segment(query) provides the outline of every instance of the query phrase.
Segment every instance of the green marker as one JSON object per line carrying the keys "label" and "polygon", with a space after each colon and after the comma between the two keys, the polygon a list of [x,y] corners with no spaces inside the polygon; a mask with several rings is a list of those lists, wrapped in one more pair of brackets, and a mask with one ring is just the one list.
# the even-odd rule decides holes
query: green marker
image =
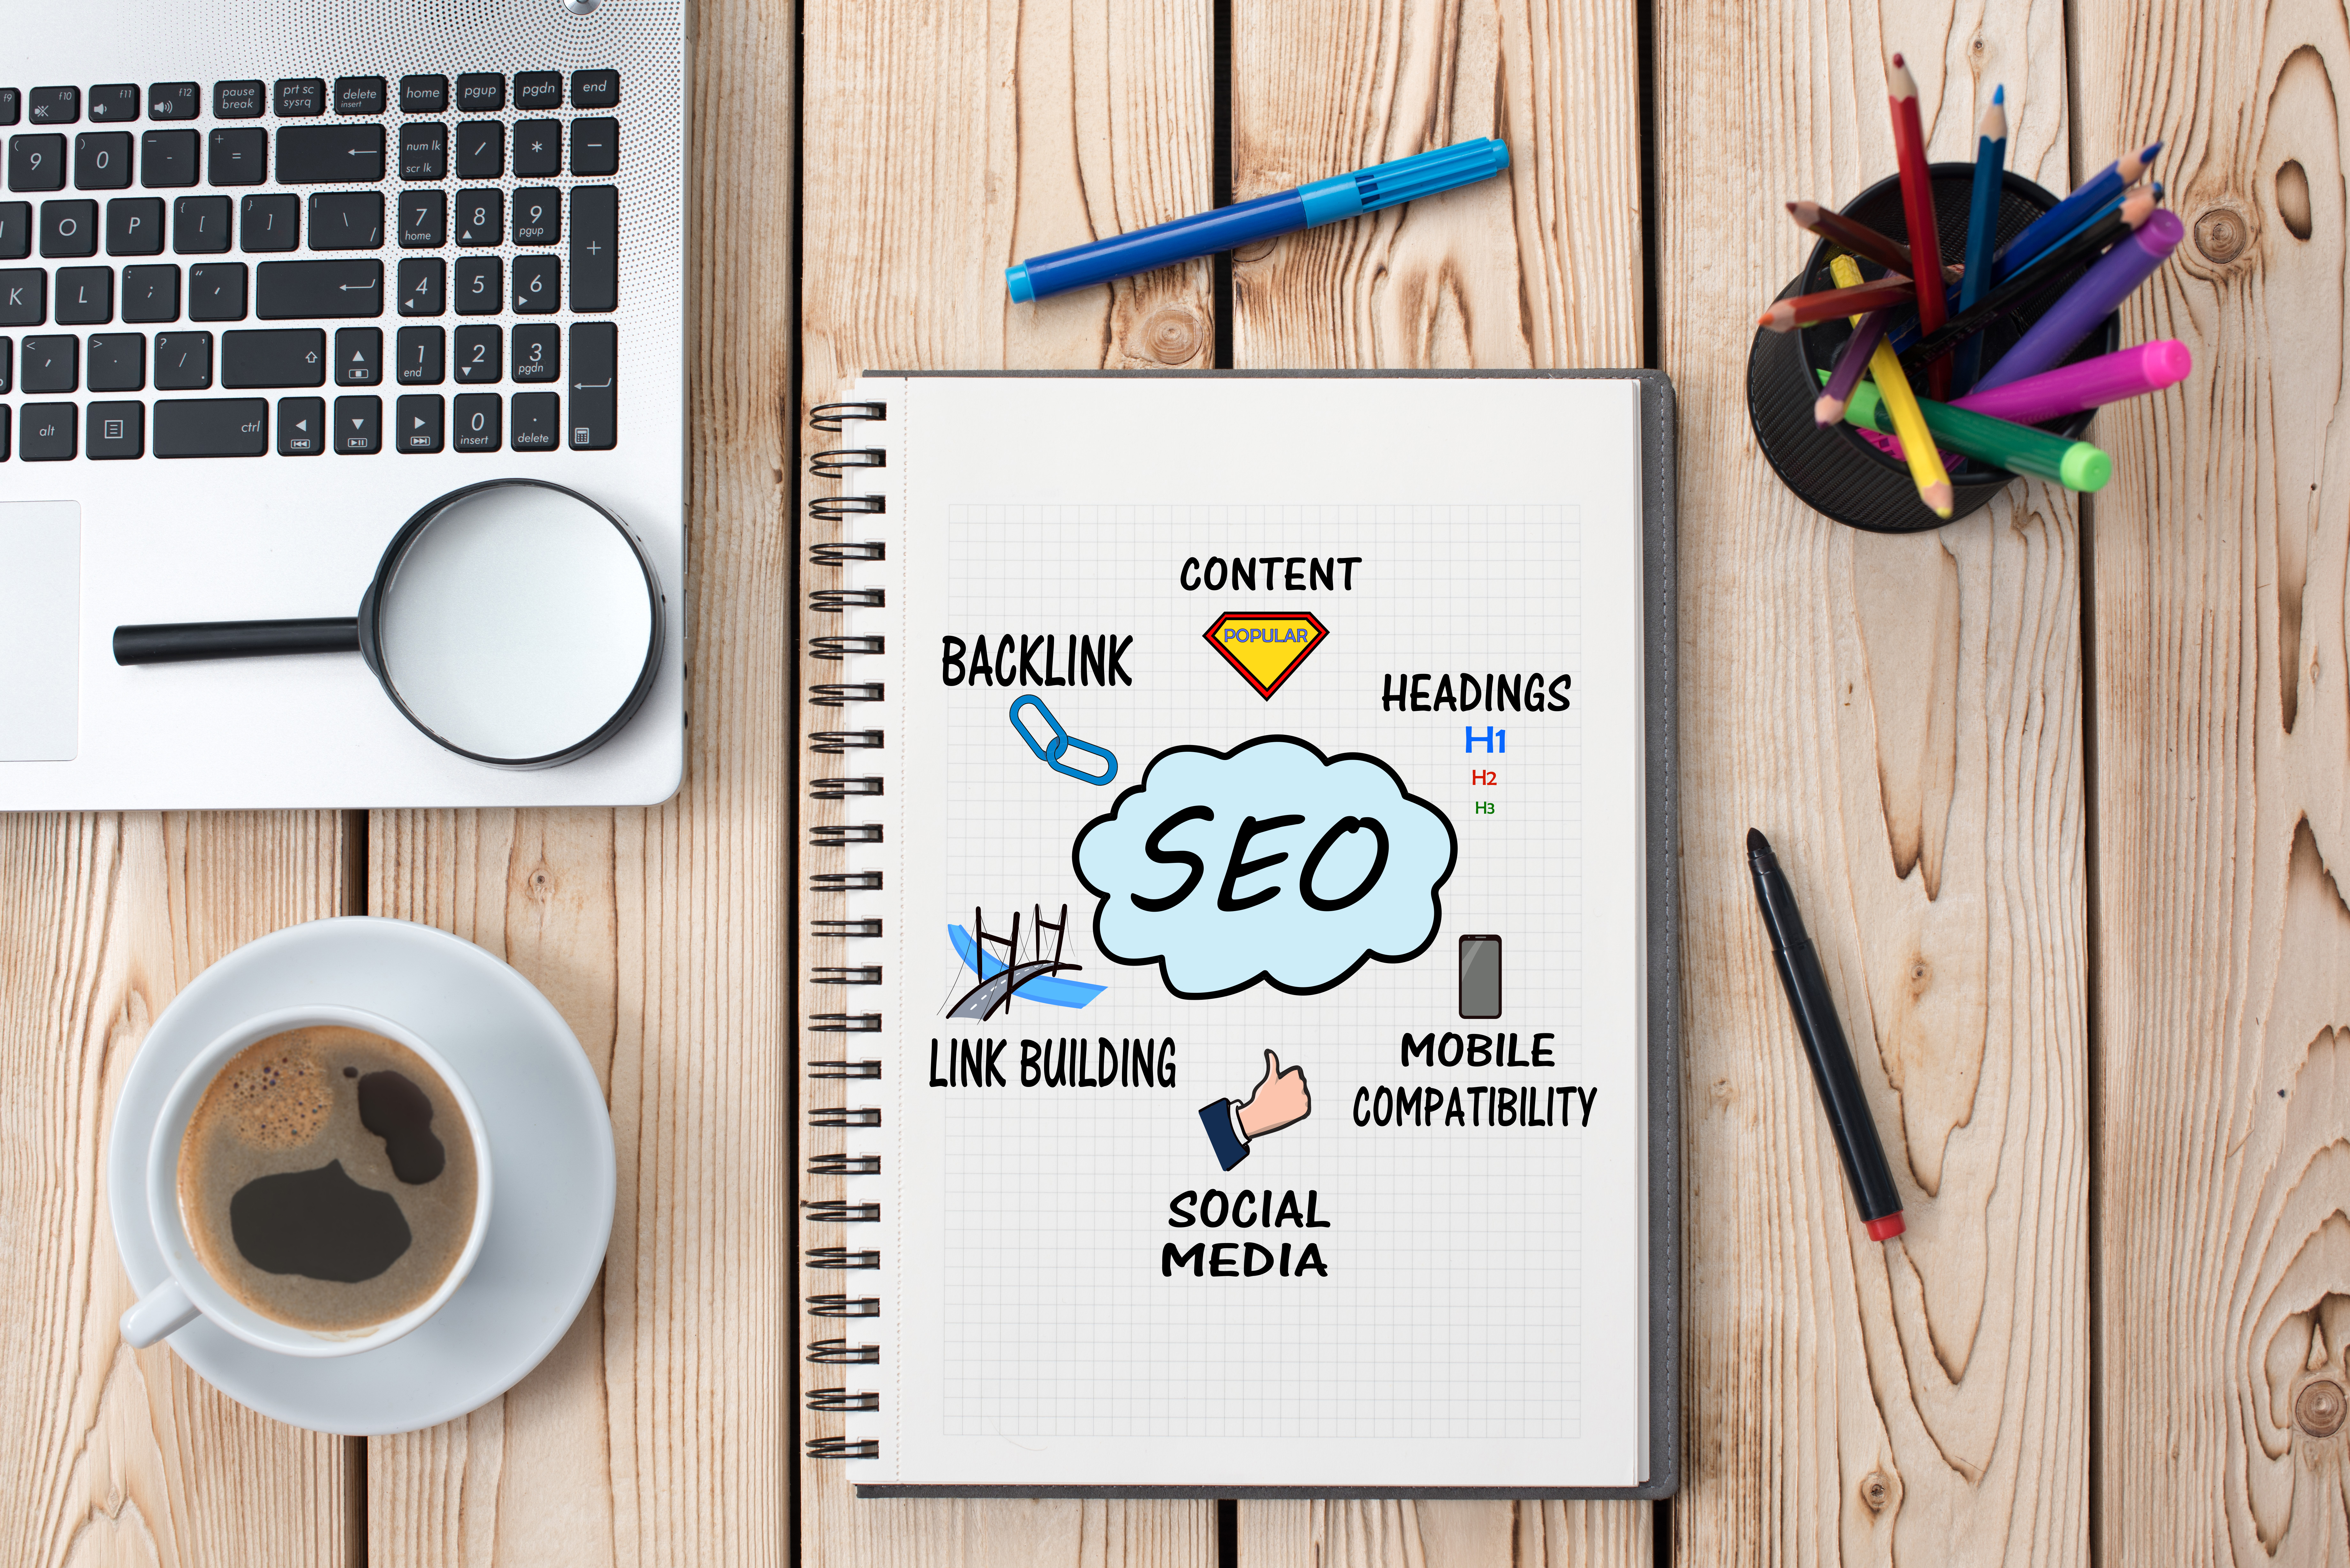
{"label": "green marker", "polygon": [[[2110,457],[2096,446],[1948,404],[1919,399],[1919,408],[1939,446],[2011,471],[2047,479],[2077,492],[2095,492],[2106,485],[2113,471]],[[1891,434],[1895,429],[1874,384],[1865,379],[1856,385],[1845,414],[1847,423]],[[1828,372],[1818,372],[1824,383]]]}

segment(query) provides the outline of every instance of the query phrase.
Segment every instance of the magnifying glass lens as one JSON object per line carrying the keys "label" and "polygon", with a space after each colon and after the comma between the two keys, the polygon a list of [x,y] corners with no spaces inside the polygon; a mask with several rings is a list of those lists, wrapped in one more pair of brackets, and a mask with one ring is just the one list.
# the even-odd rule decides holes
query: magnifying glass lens
{"label": "magnifying glass lens", "polygon": [[453,500],[418,532],[381,587],[378,613],[384,680],[420,724],[448,744],[485,758],[521,760],[559,753],[596,734],[628,702],[646,669],[654,613],[644,566],[610,519],[567,492],[520,483],[480,490]]}

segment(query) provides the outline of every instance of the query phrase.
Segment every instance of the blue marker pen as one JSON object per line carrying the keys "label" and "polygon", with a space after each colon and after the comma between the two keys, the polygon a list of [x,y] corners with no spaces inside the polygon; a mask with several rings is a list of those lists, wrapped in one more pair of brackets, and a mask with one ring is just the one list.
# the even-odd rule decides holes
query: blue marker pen
{"label": "blue marker pen", "polygon": [[1011,297],[1021,302],[1087,286],[1371,212],[1500,174],[1510,164],[1507,146],[1497,139],[1481,139],[1381,164],[1121,235],[1027,259],[1006,269]]}

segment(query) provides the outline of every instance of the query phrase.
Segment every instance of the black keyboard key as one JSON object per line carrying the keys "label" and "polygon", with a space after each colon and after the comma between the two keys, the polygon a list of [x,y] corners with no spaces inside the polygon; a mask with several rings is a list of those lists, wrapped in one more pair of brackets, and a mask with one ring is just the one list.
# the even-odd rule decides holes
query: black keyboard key
{"label": "black keyboard key", "polygon": [[380,249],[383,240],[383,200],[380,192],[315,193],[309,197],[310,249],[320,251]]}
{"label": "black keyboard key", "polygon": [[107,325],[113,317],[113,270],[101,266],[59,268],[56,275],[55,319],[58,325]]}
{"label": "black keyboard key", "polygon": [[619,84],[617,71],[612,69],[576,70],[571,77],[571,102],[574,109],[608,108],[616,106],[619,100]]}
{"label": "black keyboard key", "polygon": [[437,188],[403,191],[398,200],[400,245],[406,248],[436,248],[447,243],[447,192]]}
{"label": "black keyboard key", "polygon": [[154,449],[158,458],[205,458],[262,455],[267,449],[268,400],[263,399],[162,400],[154,404]]}
{"label": "black keyboard key", "polygon": [[518,177],[529,178],[559,174],[562,157],[563,136],[560,122],[553,119],[532,119],[516,122],[514,129],[513,148],[513,171]]}
{"label": "black keyboard key", "polygon": [[8,139],[8,184],[12,192],[58,191],[65,188],[66,138],[59,134],[20,134]]}
{"label": "black keyboard key", "polygon": [[334,358],[336,383],[344,386],[371,386],[380,384],[382,374],[382,329],[375,327],[348,327],[338,330],[335,339]]}
{"label": "black keyboard key", "polygon": [[300,225],[300,198],[289,193],[248,194],[241,199],[238,219],[242,248],[246,253],[286,253],[298,248]]}
{"label": "black keyboard key", "polygon": [[456,196],[456,243],[463,247],[493,247],[504,244],[504,199],[503,191],[495,188],[461,188]]}
{"label": "black keyboard key", "polygon": [[611,450],[617,443],[617,330],[610,322],[575,322],[570,327],[570,447],[574,450]]}
{"label": "black keyboard key", "polygon": [[209,183],[217,187],[264,184],[267,171],[267,132],[260,128],[213,129],[209,135],[207,161]]}
{"label": "black keyboard key", "polygon": [[400,260],[398,271],[398,313],[404,317],[439,317],[445,312],[445,267],[440,257],[416,257]]}
{"label": "black keyboard key", "polygon": [[521,315],[553,314],[558,309],[560,301],[560,261],[551,254],[516,255],[514,263],[512,309]]}
{"label": "black keyboard key", "polygon": [[338,115],[370,116],[383,113],[387,106],[387,82],[383,77],[343,77],[337,79],[335,85],[335,110]]}
{"label": "black keyboard key", "polygon": [[552,324],[521,324],[513,328],[510,378],[518,382],[553,382],[560,377],[560,328]]}
{"label": "black keyboard key", "polygon": [[334,450],[342,454],[371,454],[380,451],[381,399],[372,396],[348,396],[336,399],[331,427]]}
{"label": "black keyboard key", "polygon": [[397,400],[394,420],[394,435],[396,450],[410,453],[437,453],[444,445],[444,408],[442,399],[437,393],[403,396]]}
{"label": "black keyboard key", "polygon": [[321,78],[284,78],[276,81],[274,99],[276,113],[281,118],[309,118],[323,115],[326,108],[326,84]]}
{"label": "black keyboard key", "polygon": [[457,105],[462,111],[469,113],[491,112],[504,109],[506,102],[506,81],[502,73],[461,73],[457,79]]}
{"label": "black keyboard key", "polygon": [[142,134],[140,147],[140,182],[148,189],[178,189],[196,185],[198,178],[199,136],[193,130],[151,130]]}
{"label": "black keyboard key", "polygon": [[53,258],[87,256],[97,254],[99,233],[98,205],[94,201],[65,200],[41,202],[39,216],[41,255]]}
{"label": "black keyboard key", "polygon": [[29,254],[32,220],[31,203],[20,202],[0,202],[0,259],[24,259]]}
{"label": "black keyboard key", "polygon": [[20,121],[22,106],[19,88],[0,88],[0,126],[13,127]]}
{"label": "black keyboard key", "polygon": [[461,383],[494,383],[502,379],[504,351],[502,328],[495,325],[478,325],[457,327],[454,336],[454,379]]}
{"label": "black keyboard key", "polygon": [[512,400],[512,449],[517,451],[553,451],[559,445],[560,422],[557,393],[548,391],[516,393]]}
{"label": "black keyboard key", "polygon": [[445,177],[447,165],[447,127],[443,122],[426,120],[405,121],[400,128],[400,177],[409,181],[436,181]]}
{"label": "black keyboard key", "polygon": [[453,427],[452,441],[454,450],[463,452],[494,452],[502,447],[503,399],[495,392],[458,395],[453,400]]}
{"label": "black keyboard key", "polygon": [[137,392],[145,389],[145,337],[138,333],[106,333],[90,335],[87,347],[87,379],[91,392]]}
{"label": "black keyboard key", "polygon": [[326,430],[325,400],[317,398],[288,398],[277,400],[277,452],[284,456],[317,455],[325,450]]}
{"label": "black keyboard key", "polygon": [[453,306],[458,315],[497,315],[504,307],[504,282],[502,260],[496,256],[460,256],[453,265]]}
{"label": "black keyboard key", "polygon": [[408,75],[401,78],[400,108],[406,113],[444,113],[448,107],[449,82],[444,75]]}
{"label": "black keyboard key", "polygon": [[164,204],[161,198],[116,198],[106,204],[106,246],[108,254],[118,256],[155,255],[162,253],[164,237]]}
{"label": "black keyboard key", "polygon": [[262,320],[370,317],[381,315],[383,275],[381,263],[371,260],[306,260],[259,264],[255,313]]}
{"label": "black keyboard key", "polygon": [[154,339],[153,382],[157,390],[189,390],[208,389],[212,386],[213,336],[206,331],[159,333]]}
{"label": "black keyboard key", "polygon": [[148,90],[148,114],[150,119],[159,120],[185,120],[196,118],[200,111],[201,100],[199,86],[193,82],[152,83]]}
{"label": "black keyboard key", "polygon": [[614,186],[577,187],[573,192],[570,237],[571,308],[577,313],[612,312],[617,306],[618,191]]}
{"label": "black keyboard key", "polygon": [[460,121],[453,133],[456,147],[455,171],[458,178],[499,180],[504,174],[504,123],[496,120]]}
{"label": "black keyboard key", "polygon": [[445,340],[443,330],[438,327],[411,327],[399,329],[395,355],[395,379],[400,384],[416,386],[442,384],[445,377],[444,363]]}
{"label": "black keyboard key", "polygon": [[141,96],[138,83],[96,85],[89,90],[88,117],[93,122],[109,121],[131,121],[140,119]]}
{"label": "black keyboard key", "polygon": [[180,312],[180,271],[176,265],[165,265],[127,266],[122,272],[122,320],[135,324],[161,324],[177,321]]}
{"label": "black keyboard key", "polygon": [[24,337],[21,376],[23,390],[29,393],[70,393],[78,390],[79,339],[72,335],[41,335]]}
{"label": "black keyboard key", "polygon": [[277,131],[277,182],[288,185],[328,183],[372,183],[383,178],[384,129],[380,124],[280,127]]}
{"label": "black keyboard key", "polygon": [[218,119],[261,118],[265,107],[265,85],[258,80],[224,80],[215,84],[213,91],[213,117]]}
{"label": "black keyboard key", "polygon": [[73,403],[27,403],[19,411],[18,457],[25,462],[69,461],[77,455],[78,411]]}
{"label": "black keyboard key", "polygon": [[0,406],[0,462],[5,462],[11,455],[11,442],[10,439],[12,421],[9,410],[5,406]]}
{"label": "black keyboard key", "polygon": [[564,100],[564,81],[560,73],[552,71],[517,72],[514,78],[514,100],[515,109],[523,111],[560,109]]}
{"label": "black keyboard key", "polygon": [[14,340],[4,337],[0,337],[0,396],[15,391],[14,350]]}
{"label": "black keyboard key", "polygon": [[132,172],[132,137],[129,131],[94,131],[79,133],[75,140],[75,186],[79,190],[114,190],[129,188]]}
{"label": "black keyboard key", "polygon": [[192,196],[174,199],[172,248],[177,254],[212,254],[227,253],[231,241],[231,202],[226,196]]}
{"label": "black keyboard key", "polygon": [[513,240],[518,245],[553,245],[561,238],[561,198],[557,187],[523,187],[514,192]]}
{"label": "black keyboard key", "polygon": [[0,270],[0,326],[39,326],[47,320],[47,271],[37,268]]}
{"label": "black keyboard key", "polygon": [[571,125],[571,147],[570,171],[575,176],[608,176],[616,172],[618,159],[618,120],[607,118],[576,119]]}
{"label": "black keyboard key", "polygon": [[188,317],[192,321],[241,321],[247,316],[247,265],[233,262],[200,264],[190,266],[188,283]]}
{"label": "black keyboard key", "polygon": [[72,124],[80,119],[80,91],[76,86],[34,88],[31,91],[29,100],[29,121],[36,124]]}
{"label": "black keyboard key", "polygon": [[110,401],[90,403],[87,409],[86,446],[87,455],[96,461],[135,459],[144,455],[144,406],[137,401]]}
{"label": "black keyboard key", "polygon": [[320,387],[326,383],[326,338],[322,329],[283,329],[230,331],[222,335],[220,352],[220,382],[226,389],[278,389]]}

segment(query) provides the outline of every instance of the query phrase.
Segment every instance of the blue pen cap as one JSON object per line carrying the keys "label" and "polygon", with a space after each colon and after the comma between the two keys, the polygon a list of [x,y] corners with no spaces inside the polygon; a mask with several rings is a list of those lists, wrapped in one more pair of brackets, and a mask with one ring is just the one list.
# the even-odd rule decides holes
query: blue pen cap
{"label": "blue pen cap", "polygon": [[1298,192],[1305,200],[1309,226],[1379,210],[1492,177],[1509,168],[1507,144],[1497,139],[1478,139],[1302,185]]}

